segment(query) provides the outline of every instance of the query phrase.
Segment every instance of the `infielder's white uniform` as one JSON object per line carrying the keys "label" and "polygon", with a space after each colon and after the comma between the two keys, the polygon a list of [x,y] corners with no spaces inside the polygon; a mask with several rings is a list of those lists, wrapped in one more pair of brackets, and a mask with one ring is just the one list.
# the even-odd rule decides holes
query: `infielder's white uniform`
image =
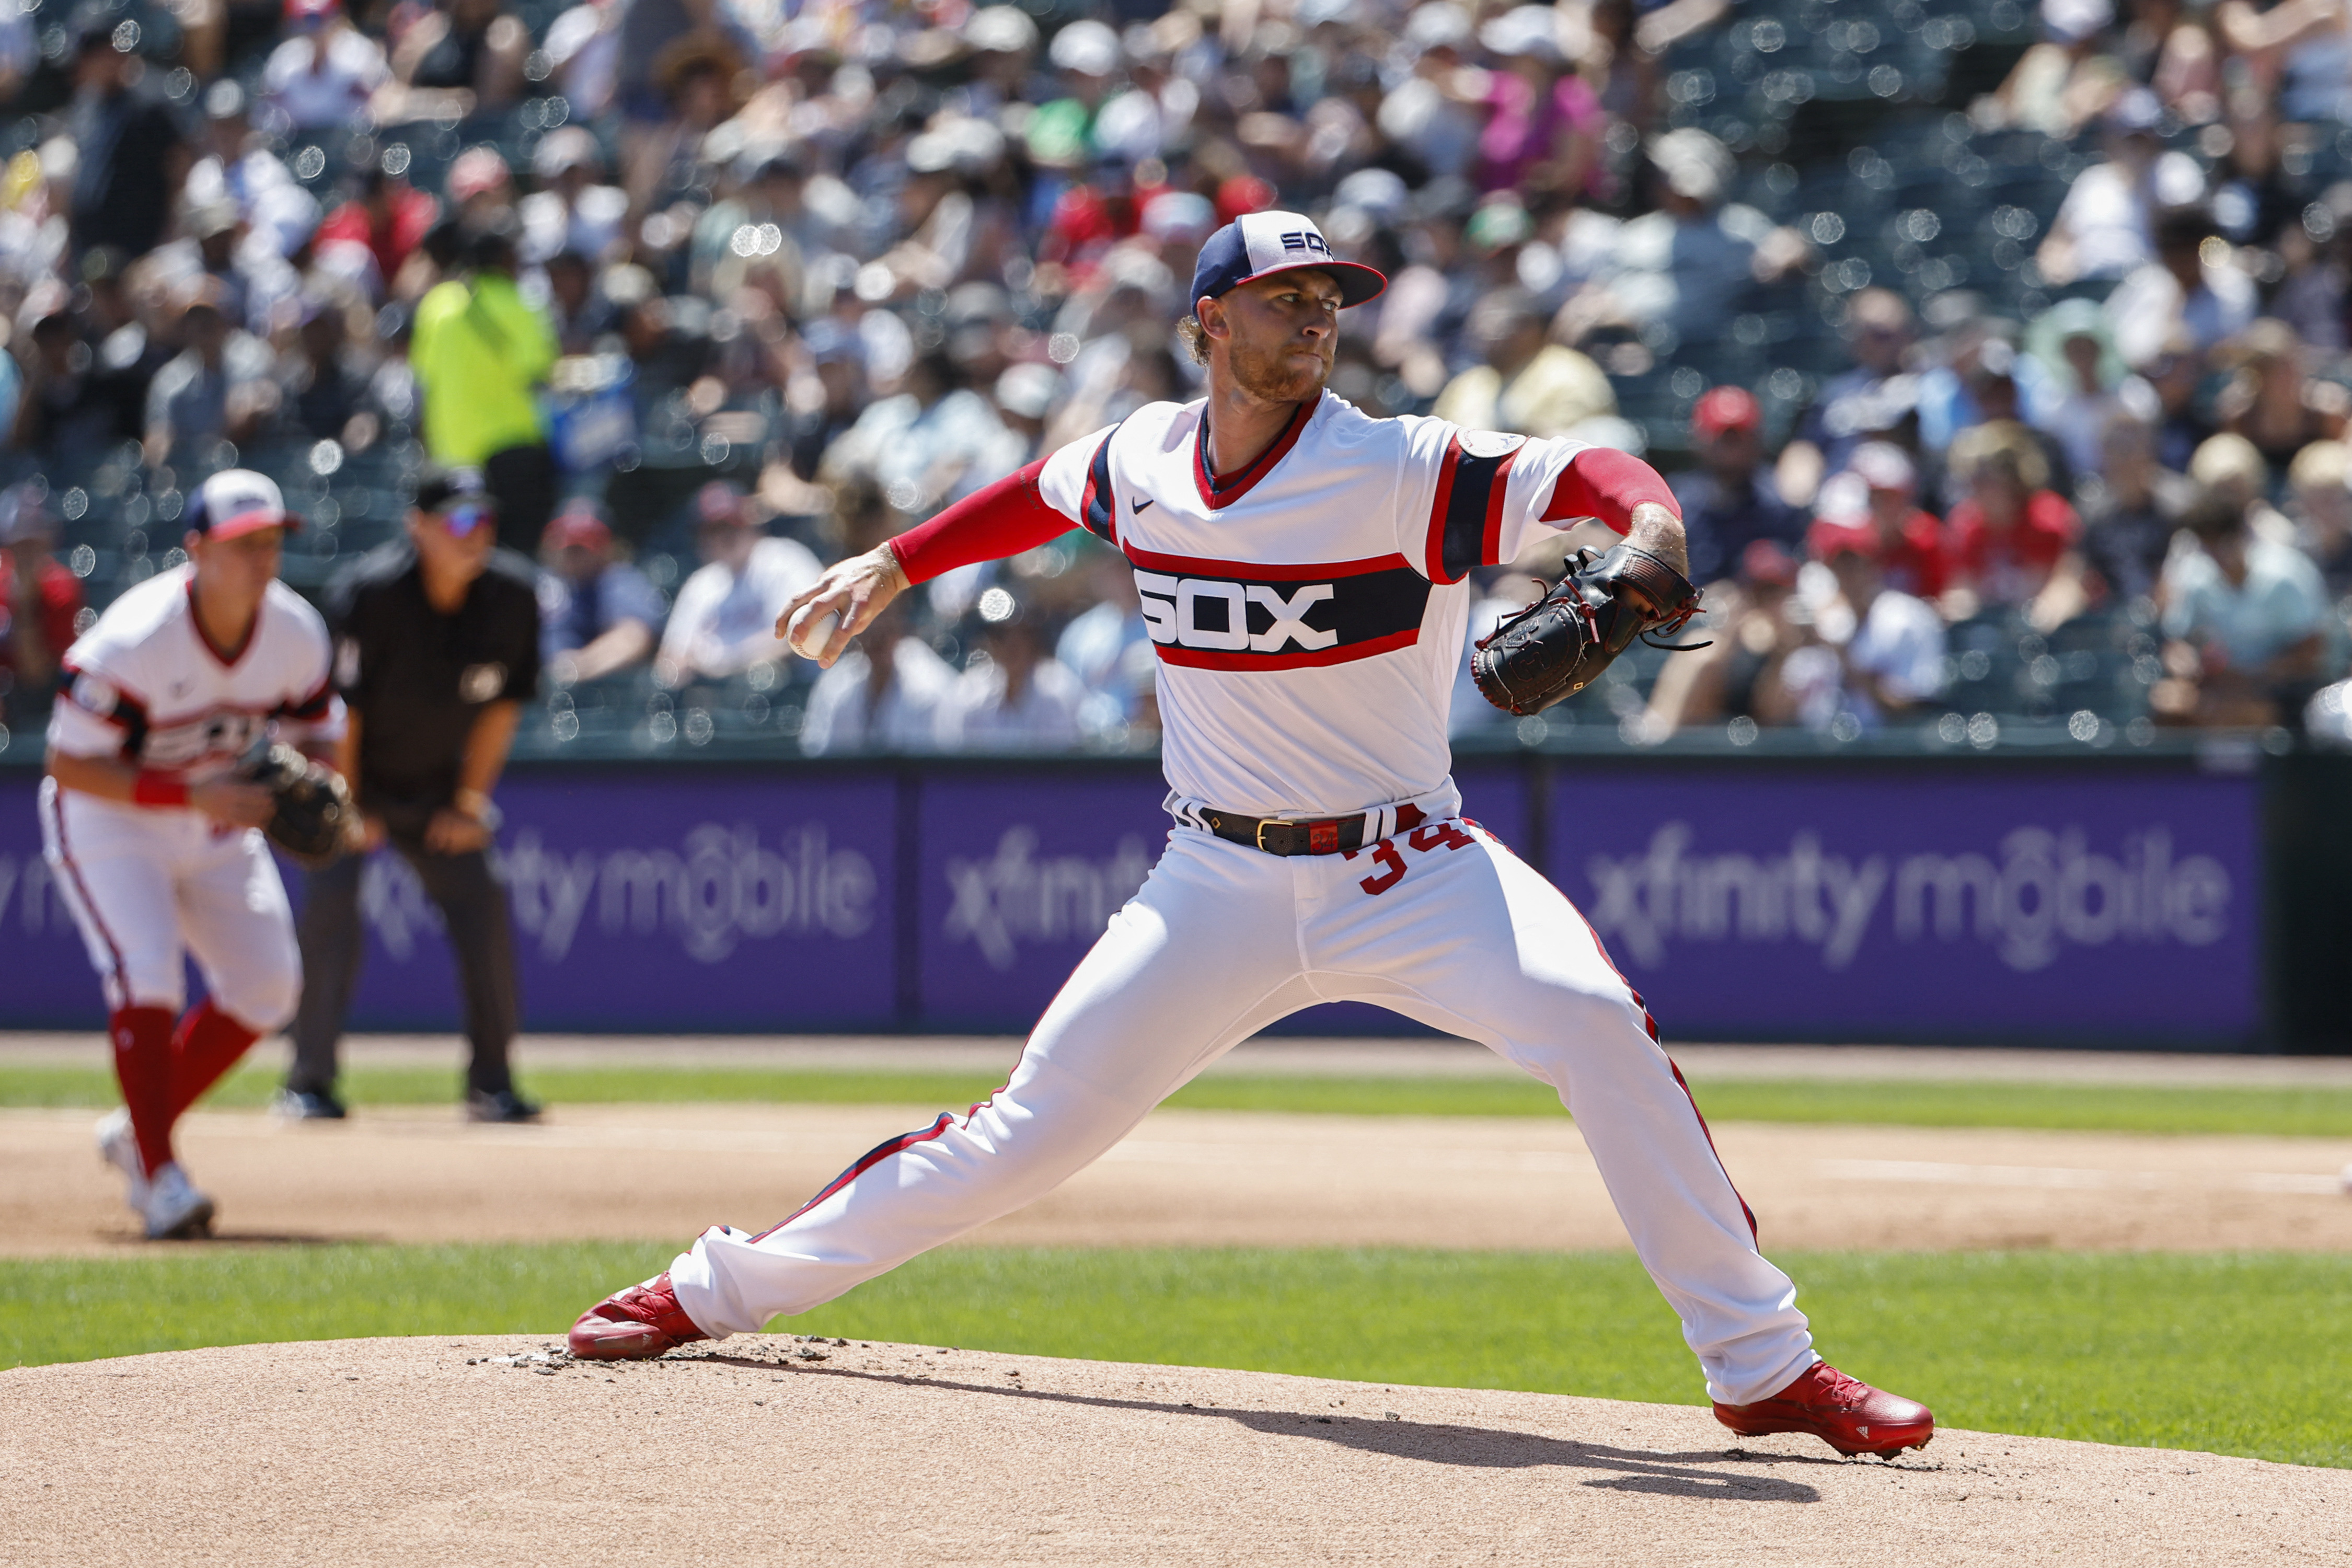
{"label": "infielder's white uniform", "polygon": [[[1054,455],[1036,481],[1044,503],[1125,552],[1159,655],[1164,759],[1175,823],[1165,855],[1045,1012],[1004,1089],[986,1103],[876,1148],[786,1222],[760,1236],[714,1226],[669,1270],[679,1305],[710,1334],[755,1331],[773,1314],[803,1312],[927,1249],[1034,1199],[1099,1156],[1164,1098],[1246,1037],[1318,1002],[1364,1000],[1489,1047],[1561,1091],[1641,1256],[1678,1314],[1716,1401],[1739,1405],[1771,1396],[1818,1361],[1790,1280],[1757,1252],[1753,1226],[1645,1010],[1569,900],[1487,833],[1459,817],[1446,730],[1474,566],[1512,560],[1545,526],[1572,521],[1578,442],[1470,435],[1432,418],[1374,420],[1327,392],[1250,468],[1217,486],[1202,460],[1202,405],[1155,405]],[[1363,816],[1363,847],[1348,854],[1276,857],[1202,830],[1208,808],[1261,816]]]}
{"label": "infielder's white uniform", "polygon": [[[257,1033],[271,1032],[291,1019],[299,994],[300,965],[287,896],[260,830],[224,826],[190,807],[157,807],[106,800],[44,779],[38,802],[47,858],[81,931],[112,1009],[150,1005],[177,1013],[184,1003],[184,953],[194,953],[215,1004]],[[344,710],[331,686],[330,640],[319,613],[282,583],[271,583],[243,648],[215,649],[195,618],[192,567],[180,566],[132,588],[111,605],[64,656],[65,690],[53,710],[47,741],[60,753],[128,761],[198,784],[223,775],[275,724],[289,740],[338,736]]]}

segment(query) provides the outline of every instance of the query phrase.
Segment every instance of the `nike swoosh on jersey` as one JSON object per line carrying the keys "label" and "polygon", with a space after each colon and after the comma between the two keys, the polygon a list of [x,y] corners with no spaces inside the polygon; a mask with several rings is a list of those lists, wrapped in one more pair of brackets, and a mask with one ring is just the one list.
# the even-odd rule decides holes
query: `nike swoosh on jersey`
{"label": "nike swoosh on jersey", "polygon": [[1130,510],[1133,514],[1139,515],[1155,503],[1152,498],[1146,497],[1130,500]]}

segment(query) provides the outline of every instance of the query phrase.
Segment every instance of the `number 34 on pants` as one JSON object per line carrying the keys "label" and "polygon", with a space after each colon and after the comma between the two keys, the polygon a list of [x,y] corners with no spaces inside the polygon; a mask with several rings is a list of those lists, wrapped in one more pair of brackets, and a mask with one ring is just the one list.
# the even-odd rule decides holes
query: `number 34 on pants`
{"label": "number 34 on pants", "polygon": [[[1344,851],[1343,858],[1353,861],[1360,855],[1369,855],[1381,870],[1359,881],[1364,893],[1377,896],[1396,886],[1407,875],[1408,864],[1399,847],[1398,838],[1384,838],[1368,848]],[[1402,842],[1412,850],[1424,854],[1442,848],[1449,851],[1470,846],[1475,841],[1451,820],[1415,828]]]}

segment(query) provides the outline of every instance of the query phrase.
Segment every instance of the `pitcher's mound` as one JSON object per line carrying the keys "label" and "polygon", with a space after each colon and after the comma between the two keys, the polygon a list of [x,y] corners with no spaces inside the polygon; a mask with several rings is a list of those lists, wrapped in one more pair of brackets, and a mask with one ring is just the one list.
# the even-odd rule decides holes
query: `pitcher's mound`
{"label": "pitcher's mound", "polygon": [[1898,1464],[1840,1460],[1811,1438],[1734,1439],[1702,1409],[1524,1394],[1378,1385],[1215,1370],[1060,1361],[958,1350],[762,1336],[646,1364],[572,1364],[552,1340],[416,1338],[237,1347],[0,1372],[0,1507],[8,1561],[31,1563],[2137,1563],[2342,1562],[2313,1521],[2352,1518],[2352,1474],[2210,1456],[1949,1431]]}

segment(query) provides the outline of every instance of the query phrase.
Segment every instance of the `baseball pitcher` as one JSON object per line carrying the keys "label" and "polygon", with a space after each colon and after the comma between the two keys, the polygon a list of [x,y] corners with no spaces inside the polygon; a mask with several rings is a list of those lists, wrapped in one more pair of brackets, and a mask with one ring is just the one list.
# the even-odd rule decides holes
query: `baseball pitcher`
{"label": "baseball pitcher", "polygon": [[1583,687],[1637,636],[1669,637],[1695,610],[1679,516],[1666,484],[1637,458],[1576,442],[1467,432],[1435,418],[1374,419],[1327,391],[1341,310],[1377,296],[1384,278],[1338,258],[1307,217],[1265,211],[1223,227],[1201,252],[1184,336],[1208,372],[1204,401],[1148,405],[830,571],[787,610],[782,633],[828,666],[895,595],[962,564],[1013,555],[1082,526],[1127,556],[1156,652],[1171,831],[1164,856],[1044,1014],[1004,1088],[985,1102],[874,1148],[782,1223],[759,1233],[713,1226],[663,1274],[590,1309],[570,1336],[581,1357],[642,1358],[801,1312],[1041,1195],[1103,1154],[1162,1100],[1236,1044],[1294,1011],[1325,1001],[1365,1000],[1491,1048],[1559,1090],[1588,1143],[1640,1257],[1679,1317],[1720,1420],[1740,1433],[1811,1432],[1844,1453],[1895,1454],[1932,1436],[1928,1410],[1839,1374],[1817,1356],[1790,1279],[1759,1253],[1754,1225],[1645,1009],[1568,899],[1459,810],[1447,740],[1448,707],[1475,568],[1511,561],[1541,535],[1594,517],[1625,537],[1488,639],[1473,664],[1480,689],[1501,708],[1531,712]]}

